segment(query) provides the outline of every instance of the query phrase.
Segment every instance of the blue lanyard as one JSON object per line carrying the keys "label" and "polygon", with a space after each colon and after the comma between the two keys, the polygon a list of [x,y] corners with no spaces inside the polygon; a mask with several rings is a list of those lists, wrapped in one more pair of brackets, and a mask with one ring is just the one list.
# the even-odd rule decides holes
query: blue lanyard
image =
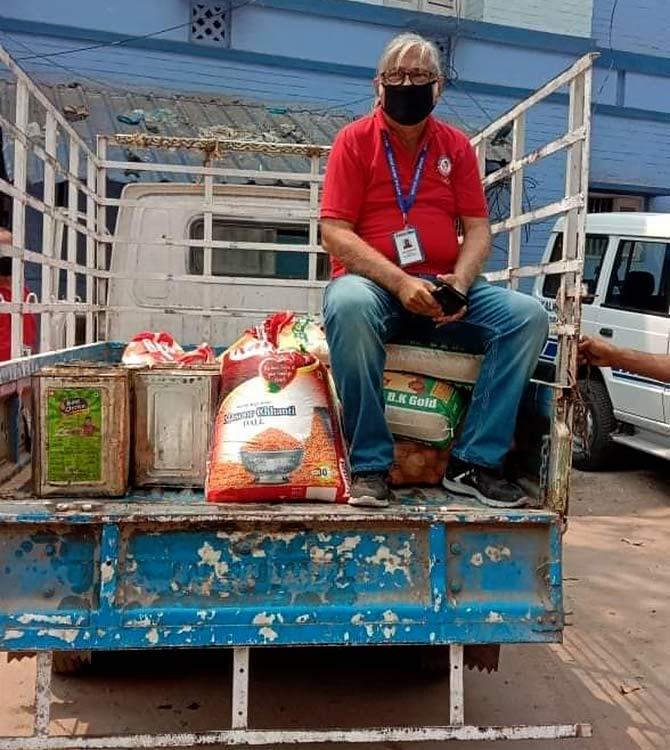
{"label": "blue lanyard", "polygon": [[402,213],[404,225],[407,226],[407,217],[416,200],[419,186],[424,169],[428,150],[428,144],[424,145],[417,160],[408,195],[403,194],[400,178],[392,146],[387,132],[382,129],[382,136],[387,160],[391,174],[393,184],[397,203]]}

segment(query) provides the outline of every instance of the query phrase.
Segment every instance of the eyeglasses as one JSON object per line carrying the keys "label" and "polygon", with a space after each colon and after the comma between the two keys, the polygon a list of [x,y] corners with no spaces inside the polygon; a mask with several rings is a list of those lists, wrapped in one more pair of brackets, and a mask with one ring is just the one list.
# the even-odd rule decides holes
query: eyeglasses
{"label": "eyeglasses", "polygon": [[419,68],[406,69],[402,68],[394,68],[379,74],[383,84],[393,85],[402,85],[408,76],[412,85],[423,85],[434,82],[438,79],[437,74],[430,70]]}

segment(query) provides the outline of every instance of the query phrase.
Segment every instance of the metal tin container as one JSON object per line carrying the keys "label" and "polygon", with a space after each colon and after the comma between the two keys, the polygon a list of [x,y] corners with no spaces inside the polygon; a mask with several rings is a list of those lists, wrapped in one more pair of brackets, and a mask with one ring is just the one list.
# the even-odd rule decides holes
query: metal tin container
{"label": "metal tin container", "polygon": [[206,465],[219,389],[219,365],[192,368],[172,368],[160,367],[134,371],[132,377],[135,449],[134,466],[134,481],[137,486],[157,486],[201,487],[205,484]]}
{"label": "metal tin container", "polygon": [[39,496],[61,495],[78,496],[121,496],[126,493],[128,484],[130,439],[130,392],[128,372],[124,369],[86,364],[78,365],[73,364],[44,369],[33,377],[35,437],[33,453],[33,476],[35,493]]}

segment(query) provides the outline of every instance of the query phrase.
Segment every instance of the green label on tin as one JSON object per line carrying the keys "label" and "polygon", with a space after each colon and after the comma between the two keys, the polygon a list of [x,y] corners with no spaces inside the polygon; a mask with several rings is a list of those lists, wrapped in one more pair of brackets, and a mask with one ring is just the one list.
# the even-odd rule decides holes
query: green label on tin
{"label": "green label on tin", "polygon": [[58,483],[93,483],[102,481],[102,394],[100,389],[88,388],[50,389],[47,400],[48,441],[47,458],[47,481]]}

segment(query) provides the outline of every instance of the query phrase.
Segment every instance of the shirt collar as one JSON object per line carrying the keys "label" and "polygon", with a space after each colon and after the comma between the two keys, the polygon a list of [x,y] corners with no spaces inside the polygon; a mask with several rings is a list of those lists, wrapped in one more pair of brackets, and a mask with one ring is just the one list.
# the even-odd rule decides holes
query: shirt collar
{"label": "shirt collar", "polygon": [[[373,113],[373,117],[377,130],[381,131],[384,130],[394,136],[393,132],[390,128],[385,117],[382,109],[380,105],[377,105]],[[436,129],[436,120],[432,114],[427,117],[426,125],[419,145],[419,149],[430,140],[434,134]]]}

